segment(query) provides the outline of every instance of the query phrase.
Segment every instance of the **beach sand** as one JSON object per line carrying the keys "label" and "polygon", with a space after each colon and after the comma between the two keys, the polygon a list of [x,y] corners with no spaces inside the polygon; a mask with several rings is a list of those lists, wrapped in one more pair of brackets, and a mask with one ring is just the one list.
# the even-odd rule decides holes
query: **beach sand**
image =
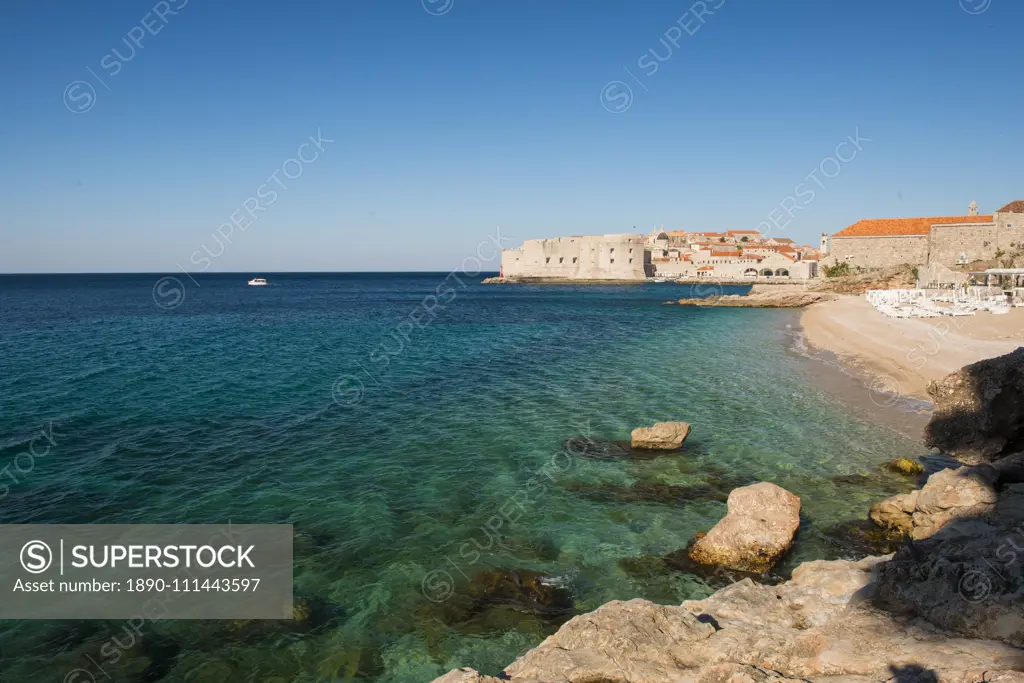
{"label": "beach sand", "polygon": [[1024,309],[1018,307],[1005,316],[979,313],[974,316],[919,319],[892,319],[878,312],[861,296],[843,296],[836,300],[814,305],[804,310],[800,322],[811,348],[833,352],[845,367],[866,380],[873,391],[928,400],[927,384],[971,363],[1011,352],[1024,344]]}

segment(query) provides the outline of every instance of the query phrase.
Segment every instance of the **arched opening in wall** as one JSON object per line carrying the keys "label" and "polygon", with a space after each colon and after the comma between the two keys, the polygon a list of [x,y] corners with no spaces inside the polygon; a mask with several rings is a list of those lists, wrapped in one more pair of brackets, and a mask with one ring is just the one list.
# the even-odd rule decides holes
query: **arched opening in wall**
{"label": "arched opening in wall", "polygon": [[758,274],[757,270],[753,268],[749,268],[744,271],[743,276],[746,277],[756,278]]}
{"label": "arched opening in wall", "polygon": [[765,268],[767,269],[762,269],[759,274],[766,277],[770,277],[773,275],[773,271],[770,269]]}
{"label": "arched opening in wall", "polygon": [[783,277],[789,277],[790,274],[788,270],[783,268],[779,268],[775,273],[776,276]]}

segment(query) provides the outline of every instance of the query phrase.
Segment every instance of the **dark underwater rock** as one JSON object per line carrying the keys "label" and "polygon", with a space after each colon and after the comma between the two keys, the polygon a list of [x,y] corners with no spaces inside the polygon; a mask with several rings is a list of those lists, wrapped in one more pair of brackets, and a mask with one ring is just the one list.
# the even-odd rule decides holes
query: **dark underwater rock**
{"label": "dark underwater rock", "polygon": [[472,580],[467,590],[467,595],[476,601],[477,607],[493,605],[507,605],[518,611],[536,615],[553,616],[568,614],[574,612],[574,604],[571,592],[556,578],[543,573],[529,570],[487,570],[476,575]]}
{"label": "dark underwater rock", "polygon": [[722,477],[710,477],[704,483],[693,485],[680,485],[641,481],[631,485],[611,484],[581,484],[568,486],[569,490],[591,500],[603,502],[636,503],[654,503],[676,505],[694,501],[707,500],[726,501],[730,492],[734,489],[750,483],[749,479],[727,475]]}
{"label": "dark underwater rock", "polygon": [[840,559],[857,560],[869,555],[886,555],[896,552],[906,544],[907,536],[899,531],[881,528],[868,520],[860,520],[838,524],[819,532],[819,536],[829,545],[832,551],[827,559]]}
{"label": "dark underwater rock", "polygon": [[598,460],[610,460],[627,459],[633,456],[627,442],[603,440],[596,440],[583,436],[576,436],[564,441],[563,448],[565,453],[572,456],[588,458]]}

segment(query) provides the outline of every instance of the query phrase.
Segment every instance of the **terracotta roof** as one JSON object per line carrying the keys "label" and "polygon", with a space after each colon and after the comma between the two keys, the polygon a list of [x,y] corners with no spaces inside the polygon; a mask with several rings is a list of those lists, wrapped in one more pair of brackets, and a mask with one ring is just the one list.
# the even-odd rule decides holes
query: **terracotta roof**
{"label": "terracotta roof", "polygon": [[785,244],[792,244],[796,243],[792,239],[788,238],[776,237],[778,238],[770,238],[775,240],[773,241],[779,242]]}
{"label": "terracotta roof", "polygon": [[1024,213],[1024,200],[1016,200],[999,209],[998,213]]}
{"label": "terracotta roof", "polygon": [[953,216],[889,219],[865,219],[857,222],[832,236],[835,237],[906,236],[921,235],[927,235],[932,225],[963,223],[990,223],[993,219],[993,215],[980,215],[978,216]]}
{"label": "terracotta roof", "polygon": [[690,233],[684,230],[677,230],[675,231],[670,231],[666,233],[667,235],[674,236],[686,236]]}
{"label": "terracotta roof", "polygon": [[698,271],[712,271],[714,270],[714,266],[702,266],[697,268]]}

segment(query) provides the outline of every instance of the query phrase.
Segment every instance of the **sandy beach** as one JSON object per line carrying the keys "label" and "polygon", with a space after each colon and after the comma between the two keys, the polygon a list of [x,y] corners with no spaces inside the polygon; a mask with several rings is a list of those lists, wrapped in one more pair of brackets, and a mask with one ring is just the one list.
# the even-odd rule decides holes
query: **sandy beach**
{"label": "sandy beach", "polygon": [[843,296],[836,300],[813,305],[804,310],[800,320],[809,346],[834,353],[847,368],[866,379],[873,390],[928,400],[926,384],[976,361],[1009,353],[1024,344],[1024,309],[1018,307],[1005,316],[982,313],[970,317],[917,319],[892,319],[878,312],[861,296]]}

